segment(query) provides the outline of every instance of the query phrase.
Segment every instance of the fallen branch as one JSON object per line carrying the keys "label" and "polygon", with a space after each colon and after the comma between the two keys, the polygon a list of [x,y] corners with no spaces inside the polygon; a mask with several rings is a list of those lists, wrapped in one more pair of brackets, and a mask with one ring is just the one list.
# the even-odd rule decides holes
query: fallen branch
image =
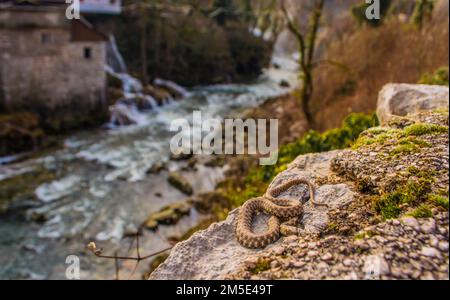
{"label": "fallen branch", "polygon": [[141,256],[139,248],[139,233],[136,233],[136,256],[121,256],[117,254],[117,252],[113,255],[103,255],[103,248],[98,248],[94,242],[90,242],[86,247],[97,257],[105,259],[111,259],[115,261],[115,268],[116,280],[119,280],[119,260],[126,260],[137,261],[133,269],[128,278],[128,281],[134,275],[138,267],[140,262],[161,254],[167,251],[172,249],[174,245],[164,249],[144,256]]}

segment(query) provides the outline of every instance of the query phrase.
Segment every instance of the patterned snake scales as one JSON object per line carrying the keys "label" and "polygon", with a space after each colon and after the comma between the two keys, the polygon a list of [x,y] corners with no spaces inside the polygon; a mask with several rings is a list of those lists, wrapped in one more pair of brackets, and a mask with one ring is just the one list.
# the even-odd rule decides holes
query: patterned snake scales
{"label": "patterned snake scales", "polygon": [[[303,213],[303,205],[301,201],[290,199],[275,198],[295,185],[305,184],[309,186],[310,202],[314,205],[327,207],[329,205],[315,202],[315,187],[311,182],[305,179],[292,179],[280,186],[273,188],[269,188],[265,195],[261,197],[251,199],[245,202],[239,212],[236,229],[236,236],[239,243],[245,247],[250,248],[263,248],[277,240],[280,235],[280,231],[281,221],[285,221],[293,218],[297,218]],[[268,222],[268,228],[266,232],[259,234],[255,234],[252,230],[253,216],[258,211],[263,211],[271,216]]]}

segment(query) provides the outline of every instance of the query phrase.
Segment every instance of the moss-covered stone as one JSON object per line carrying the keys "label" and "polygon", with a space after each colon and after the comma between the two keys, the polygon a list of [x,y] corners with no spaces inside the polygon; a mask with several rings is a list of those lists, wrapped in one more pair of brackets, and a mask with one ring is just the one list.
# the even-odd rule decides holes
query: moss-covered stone
{"label": "moss-covered stone", "polygon": [[411,179],[403,185],[401,185],[393,192],[384,194],[375,200],[374,204],[374,208],[385,220],[390,219],[397,218],[409,210],[419,209],[418,213],[424,212],[424,207],[420,207],[428,201],[432,188],[431,188],[434,181],[433,173],[429,172],[421,171],[414,167],[411,167],[407,169],[410,173]]}
{"label": "moss-covered stone", "polygon": [[150,215],[144,223],[144,225],[147,229],[152,230],[157,229],[158,225],[162,224],[169,225],[177,223],[182,217],[190,213],[191,205],[187,202],[180,202],[167,206],[163,208],[159,211]]}
{"label": "moss-covered stone", "polygon": [[440,125],[432,124],[418,123],[420,124],[414,124],[409,126],[405,128],[405,134],[409,136],[418,136],[430,134],[437,134],[448,133],[449,129],[448,127]]}
{"label": "moss-covered stone", "polygon": [[193,189],[189,181],[180,174],[176,172],[173,172],[169,174],[168,181],[172,186],[179,190],[183,193],[189,196],[193,194]]}
{"label": "moss-covered stone", "polygon": [[6,212],[12,202],[27,199],[33,199],[35,189],[41,184],[45,182],[49,182],[55,179],[55,174],[52,172],[44,168],[38,168],[33,171],[0,181],[0,214]]}
{"label": "moss-covered stone", "polygon": [[448,211],[449,209],[449,199],[448,195],[446,196],[438,195],[434,194],[429,196],[429,201],[433,204],[438,207],[440,207]]}
{"label": "moss-covered stone", "polygon": [[433,214],[429,205],[426,204],[422,204],[411,212],[406,215],[409,216],[416,218],[429,218],[433,216]]}

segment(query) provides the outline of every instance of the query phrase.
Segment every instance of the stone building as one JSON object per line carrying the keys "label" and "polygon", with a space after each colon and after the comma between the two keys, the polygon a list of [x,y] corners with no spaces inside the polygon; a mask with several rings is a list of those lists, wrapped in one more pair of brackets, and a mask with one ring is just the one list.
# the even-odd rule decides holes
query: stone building
{"label": "stone building", "polygon": [[37,5],[14,1],[3,1],[0,5],[0,109],[5,111],[28,110],[39,113],[44,118],[55,116],[67,117],[71,110],[80,113],[80,117],[94,117],[107,112],[106,94],[106,75],[104,67],[106,60],[107,37],[94,29],[91,24],[82,18],[78,20],[70,20],[66,18],[65,13],[67,6],[64,1],[39,1]]}

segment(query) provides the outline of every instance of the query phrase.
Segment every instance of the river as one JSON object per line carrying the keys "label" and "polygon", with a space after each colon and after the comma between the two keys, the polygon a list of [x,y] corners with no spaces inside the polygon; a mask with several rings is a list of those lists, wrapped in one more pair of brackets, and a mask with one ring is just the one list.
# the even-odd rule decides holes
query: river
{"label": "river", "polygon": [[[172,120],[182,118],[190,119],[194,110],[201,110],[203,119],[232,117],[249,108],[258,106],[269,98],[288,93],[291,89],[279,86],[280,81],[285,80],[295,87],[297,79],[295,62],[285,58],[274,58],[277,66],[267,69],[259,79],[250,84],[228,84],[191,88],[185,98],[141,114],[139,124],[109,129],[100,129],[77,133],[65,139],[62,148],[35,154],[27,160],[0,165],[0,182],[19,176],[29,176],[29,193],[24,193],[17,199],[12,199],[6,214],[0,215],[0,279],[66,279],[67,255],[77,255],[80,260],[81,279],[114,279],[114,261],[96,258],[86,250],[87,242],[94,241],[110,253],[119,250],[126,251],[133,239],[124,237],[142,224],[150,214],[169,204],[185,200],[186,196],[167,184],[167,171],[176,171],[183,167],[182,163],[170,160],[169,140],[175,134],[168,129]],[[175,225],[160,226],[156,232],[146,231],[141,238],[141,248],[147,253],[155,252],[168,246],[167,238],[180,235],[198,223],[202,216],[192,210],[190,215],[185,217]],[[223,175],[223,168],[199,166],[195,172],[185,172],[196,193],[211,191]],[[166,164],[166,171],[155,173],[149,172],[155,164]],[[51,181],[35,183],[42,173],[51,174]],[[140,274],[148,268],[148,262],[142,264],[136,274]],[[131,262],[124,262],[123,267],[126,271],[132,268]]]}

